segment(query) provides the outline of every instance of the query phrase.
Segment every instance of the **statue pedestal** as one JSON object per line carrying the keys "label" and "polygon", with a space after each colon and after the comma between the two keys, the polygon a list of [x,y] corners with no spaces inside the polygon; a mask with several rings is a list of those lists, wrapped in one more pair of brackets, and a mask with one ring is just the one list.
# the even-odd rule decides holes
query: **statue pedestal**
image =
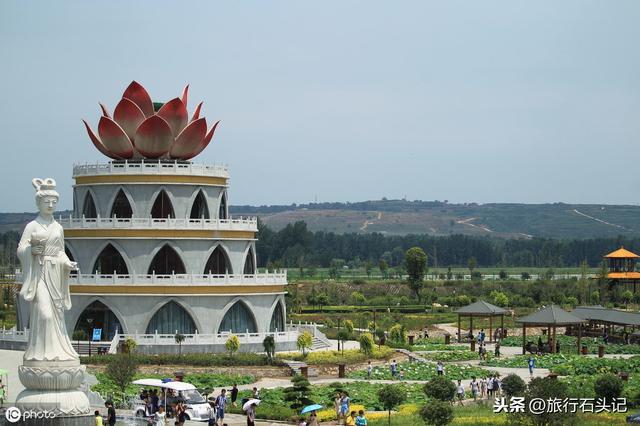
{"label": "statue pedestal", "polygon": [[[26,388],[17,396],[15,405],[23,412],[30,411],[34,414],[43,413],[50,417],[56,417],[85,416],[90,414],[90,404],[86,395],[80,388],[82,384],[86,367],[81,365],[76,361],[77,365],[60,365],[54,362],[38,362],[36,366],[23,365],[19,367],[18,373],[21,382]],[[25,364],[30,363],[25,360]]]}

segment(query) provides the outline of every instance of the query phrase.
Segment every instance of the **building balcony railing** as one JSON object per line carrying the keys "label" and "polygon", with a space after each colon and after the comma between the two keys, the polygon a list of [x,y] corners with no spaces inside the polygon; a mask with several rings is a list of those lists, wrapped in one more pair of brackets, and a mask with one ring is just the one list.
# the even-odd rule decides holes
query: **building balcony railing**
{"label": "building balcony railing", "polygon": [[194,164],[189,162],[171,161],[146,161],[142,160],[134,161],[128,161],[116,161],[103,164],[98,163],[94,164],[77,164],[73,166],[73,177],[92,175],[117,174],[127,174],[176,175],[205,176],[228,178],[229,174],[228,166],[221,164],[206,165],[204,164]]}
{"label": "building balcony railing", "polygon": [[[223,275],[201,274],[173,274],[167,275],[145,274],[130,274],[126,275],[108,274],[72,274],[69,279],[69,285],[114,285],[112,284],[135,286],[147,286],[153,284],[163,285],[163,284],[188,287],[193,286],[219,286],[240,285],[244,284],[249,285],[287,285],[287,275],[286,271],[278,271],[248,275],[240,274],[227,274]],[[21,282],[21,276],[15,277]]]}
{"label": "building balcony railing", "polygon": [[60,217],[58,221],[65,229],[196,229],[215,230],[248,231],[257,232],[257,217],[241,217],[226,219],[185,219],[163,218],[119,218],[115,217],[111,218],[76,218],[70,217],[66,218]]}

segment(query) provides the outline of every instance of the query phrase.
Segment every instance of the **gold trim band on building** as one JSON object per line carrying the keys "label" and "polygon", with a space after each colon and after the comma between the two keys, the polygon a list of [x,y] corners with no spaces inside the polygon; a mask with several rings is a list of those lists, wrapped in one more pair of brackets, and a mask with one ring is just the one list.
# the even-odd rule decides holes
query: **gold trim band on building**
{"label": "gold trim band on building", "polygon": [[183,286],[155,285],[101,285],[82,284],[78,285],[69,285],[71,294],[91,294],[114,295],[120,294],[127,295],[180,295],[184,296],[193,295],[221,295],[252,294],[265,294],[286,293],[285,289],[285,285],[254,285],[250,284],[242,285],[220,286],[195,285]]}
{"label": "gold trim band on building", "polygon": [[255,238],[255,234],[253,231],[233,230],[221,230],[223,231],[200,229],[106,229],[64,229],[65,238],[88,238],[86,239],[101,238],[110,239],[117,238],[134,238],[157,239],[231,239],[250,240]]}
{"label": "gold trim band on building", "polygon": [[108,175],[97,175],[77,176],[74,178],[77,185],[102,184],[133,184],[137,183],[144,184],[191,184],[200,185],[227,186],[227,178],[211,176],[183,175],[163,175],[155,174],[149,175],[143,174],[139,175],[123,174],[110,174]]}

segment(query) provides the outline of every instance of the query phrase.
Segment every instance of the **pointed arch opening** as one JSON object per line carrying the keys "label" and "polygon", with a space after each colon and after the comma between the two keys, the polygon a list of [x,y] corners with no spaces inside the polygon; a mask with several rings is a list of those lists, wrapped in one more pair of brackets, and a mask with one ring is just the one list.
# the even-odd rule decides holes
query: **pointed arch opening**
{"label": "pointed arch opening", "polygon": [[[69,260],[73,262],[75,261],[74,257],[72,253],[69,249],[67,245],[65,243],[65,253]],[[77,270],[73,270],[69,272],[70,277],[71,276],[77,276]]]}
{"label": "pointed arch opening", "polygon": [[220,219],[228,219],[227,214],[227,200],[226,191],[222,194],[219,208],[218,217]]}
{"label": "pointed arch opening", "polygon": [[243,272],[244,275],[252,275],[256,273],[255,266],[253,251],[253,250],[252,246],[247,252],[247,253],[244,265]]}
{"label": "pointed arch opening", "polygon": [[97,211],[95,203],[90,191],[87,191],[84,199],[82,215],[86,218],[97,218]]}
{"label": "pointed arch opening", "polygon": [[190,215],[190,219],[210,219],[209,210],[207,204],[206,197],[201,189],[194,200],[191,211]]}
{"label": "pointed arch opening", "polygon": [[151,218],[175,218],[173,207],[170,199],[168,195],[165,190],[161,190],[157,196],[152,207],[151,212]]}
{"label": "pointed arch opening", "polygon": [[149,267],[148,272],[149,275],[153,274],[160,275],[182,274],[186,274],[186,268],[178,253],[169,244],[165,244],[155,255]]}
{"label": "pointed arch opening", "polygon": [[124,333],[118,317],[103,303],[99,301],[95,301],[88,306],[81,314],[75,326],[74,331],[83,330],[89,340],[93,335],[93,329],[101,329],[101,341],[112,341],[116,333]]}
{"label": "pointed arch opening", "polygon": [[218,330],[218,333],[224,332],[241,333],[247,333],[245,332],[253,333],[257,332],[257,327],[253,315],[247,305],[241,301],[237,301],[225,314]]}
{"label": "pointed arch opening", "polygon": [[205,266],[204,274],[215,275],[219,275],[230,274],[232,273],[229,260],[227,255],[223,248],[219,245],[211,254]]}
{"label": "pointed arch opening", "polygon": [[133,214],[132,208],[129,200],[122,189],[120,189],[117,194],[114,200],[111,211],[110,217],[123,218],[132,218]]}
{"label": "pointed arch opening", "polygon": [[151,319],[146,329],[146,334],[152,334],[156,333],[163,334],[173,334],[177,333],[184,334],[194,334],[196,329],[195,322],[189,313],[180,305],[174,301],[170,301],[157,310]]}
{"label": "pointed arch opening", "polygon": [[270,327],[269,329],[271,333],[276,331],[280,332],[285,330],[284,319],[284,308],[281,301],[279,301],[276,306],[272,315],[270,323]]}
{"label": "pointed arch opening", "polygon": [[98,274],[105,274],[128,275],[129,273],[128,268],[121,254],[112,244],[108,244],[101,252],[95,262],[92,271]]}

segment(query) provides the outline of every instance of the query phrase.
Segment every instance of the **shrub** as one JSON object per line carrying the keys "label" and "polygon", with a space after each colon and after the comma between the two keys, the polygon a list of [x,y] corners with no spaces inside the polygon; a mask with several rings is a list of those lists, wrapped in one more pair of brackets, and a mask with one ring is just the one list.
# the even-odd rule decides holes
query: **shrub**
{"label": "shrub", "polygon": [[624,384],[621,378],[616,375],[612,374],[605,374],[598,377],[594,383],[594,390],[597,398],[605,398],[609,401],[621,397],[624,388]]}
{"label": "shrub", "polygon": [[427,382],[424,386],[424,391],[427,396],[434,399],[441,401],[451,401],[454,399],[456,388],[454,382],[448,379],[443,376],[437,376]]}
{"label": "shrub", "polygon": [[350,334],[353,333],[354,327],[354,325],[352,321],[350,320],[345,320],[344,323],[344,327],[346,331]]}
{"label": "shrub", "polygon": [[452,422],[454,417],[453,409],[451,404],[447,402],[438,400],[429,401],[420,411],[420,415],[426,424],[438,426],[444,426]]}
{"label": "shrub", "polygon": [[232,334],[227,340],[225,343],[225,347],[230,354],[232,355],[236,352],[237,352],[240,347],[240,343],[239,338],[235,335]]}
{"label": "shrub", "polygon": [[[547,400],[556,398],[561,400],[570,397],[567,384],[555,378],[546,377],[542,378],[533,378],[529,383],[527,391],[525,393],[525,406],[527,406],[532,399],[540,399]],[[548,412],[536,413],[526,410],[524,416],[528,417],[534,424],[541,425],[561,425],[570,424],[572,419],[575,415],[575,413],[561,411],[559,412]]]}
{"label": "shrub", "polygon": [[367,355],[371,354],[373,350],[374,342],[373,337],[371,333],[364,333],[360,335],[359,341],[360,347],[360,351]]}
{"label": "shrub", "polygon": [[396,407],[404,402],[407,398],[407,393],[404,387],[399,385],[385,385],[378,390],[378,397],[380,401],[383,405],[383,408],[388,411],[388,424],[391,425],[391,411]]}
{"label": "shrub", "polygon": [[272,359],[275,355],[275,341],[273,337],[274,336],[268,335],[263,340],[263,346],[266,354],[269,359]]}
{"label": "shrub", "polygon": [[306,357],[306,350],[311,348],[313,343],[313,337],[311,333],[307,331],[304,332],[299,334],[298,338],[297,339],[297,345],[298,349],[302,351],[304,357],[305,355]]}
{"label": "shrub", "polygon": [[525,392],[526,388],[526,384],[522,378],[515,374],[508,374],[502,381],[502,388],[506,396],[506,397],[519,396]]}
{"label": "shrub", "polygon": [[284,400],[290,403],[290,407],[296,411],[305,406],[314,403],[309,398],[310,393],[311,393],[309,381],[302,375],[296,375],[291,379],[292,386],[285,389]]}
{"label": "shrub", "polygon": [[105,372],[108,378],[112,380],[121,392],[124,400],[124,397],[127,387],[133,379],[138,369],[138,365],[134,357],[128,354],[118,354],[117,356],[113,357],[107,366]]}
{"label": "shrub", "polygon": [[130,354],[134,353],[138,345],[136,341],[132,338],[131,339],[130,337],[125,340],[124,345],[126,353]]}
{"label": "shrub", "polygon": [[339,330],[336,337],[338,341],[341,345],[342,350],[344,353],[344,342],[351,339],[351,333],[350,333],[346,330]]}
{"label": "shrub", "polygon": [[406,342],[407,334],[406,330],[404,326],[405,325],[398,324],[394,324],[389,331],[389,337],[391,341],[398,343],[402,343]]}

